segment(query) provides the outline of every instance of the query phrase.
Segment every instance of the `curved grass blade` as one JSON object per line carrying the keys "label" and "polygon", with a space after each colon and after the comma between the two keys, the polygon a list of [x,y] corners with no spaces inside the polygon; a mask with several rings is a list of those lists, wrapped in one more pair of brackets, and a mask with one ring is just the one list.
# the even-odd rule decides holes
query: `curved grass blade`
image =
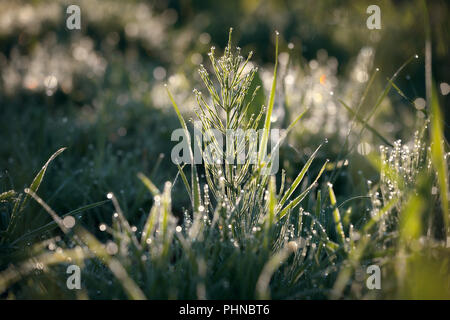
{"label": "curved grass blade", "polygon": [[282,264],[288,258],[292,252],[292,251],[285,247],[273,255],[270,259],[265,265],[257,281],[256,286],[256,295],[258,299],[270,299],[270,295],[269,284],[273,274],[274,274]]}
{"label": "curved grass blade", "polygon": [[154,197],[158,195],[160,195],[160,191],[158,189],[148,177],[143,174],[143,173],[140,172],[136,175],[147,188],[153,196]]}
{"label": "curved grass blade", "polygon": [[[11,246],[22,243],[24,241],[33,237],[37,237],[43,233],[51,231],[57,227],[57,225],[55,221],[53,221],[43,226],[29,232],[25,234],[16,240],[11,244]],[[74,216],[74,218],[79,220],[81,218],[76,216],[75,215],[82,213],[83,213],[88,210],[98,207],[108,202],[111,202],[108,200],[104,200],[98,202],[81,207],[62,215],[62,219],[63,218],[67,216]]]}
{"label": "curved grass blade", "polygon": [[[29,188],[32,192],[37,192],[42,181],[46,171],[49,165],[57,156],[63,152],[66,148],[65,147],[56,151],[47,161],[38,173],[31,184]],[[30,196],[27,194],[24,199],[21,206],[21,210],[24,208]]]}
{"label": "curved grass blade", "polygon": [[363,119],[358,115],[344,102],[340,99],[338,99],[338,100],[351,115],[356,119],[365,127],[376,136],[386,144],[391,147],[393,147],[393,144],[391,143],[384,137],[375,129],[367,123],[367,121]]}
{"label": "curved grass blade", "polygon": [[[78,242],[87,246],[90,252],[96,256],[106,264],[122,285],[126,293],[131,299],[144,300],[145,296],[141,290],[127,272],[121,263],[115,258],[108,254],[104,246],[89,232],[80,226],[76,226],[73,231],[77,236]],[[57,215],[55,211],[48,206],[36,193],[29,189],[26,190],[27,195],[28,194],[42,206],[50,215],[64,233],[68,233],[70,231],[64,225],[61,218]],[[50,254],[51,258],[56,254]],[[114,196],[112,199],[115,200]]]}
{"label": "curved grass blade", "polygon": [[395,206],[400,199],[398,198],[393,198],[380,210],[378,212],[375,216],[372,216],[369,221],[365,224],[362,230],[364,234],[368,232],[377,222]]}
{"label": "curved grass blade", "polygon": [[341,245],[345,244],[345,236],[343,227],[339,210],[337,206],[337,203],[331,182],[328,185],[330,201],[332,206],[334,207],[333,212],[333,219],[335,224],[336,232],[338,240]]}

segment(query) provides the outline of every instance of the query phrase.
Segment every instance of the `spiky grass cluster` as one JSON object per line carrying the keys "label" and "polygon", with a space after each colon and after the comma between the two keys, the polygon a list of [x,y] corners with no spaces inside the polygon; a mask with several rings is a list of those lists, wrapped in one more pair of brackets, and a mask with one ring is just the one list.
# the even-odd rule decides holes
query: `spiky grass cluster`
{"label": "spiky grass cluster", "polygon": [[[220,162],[211,165],[204,163],[206,181],[200,181],[196,165],[192,161],[190,182],[183,171],[184,165],[179,167],[179,172],[192,201],[192,213],[186,213],[183,221],[178,221],[172,213],[171,202],[172,183],[167,182],[162,193],[143,173],[138,176],[153,196],[153,204],[143,228],[139,231],[127,221],[114,194],[107,194],[115,209],[112,219],[112,225],[100,224],[100,231],[107,232],[109,240],[103,246],[86,230],[79,226],[69,230],[61,221],[58,215],[37,196],[37,188],[31,188],[27,193],[41,203],[68,237],[75,240],[71,249],[60,242],[52,243],[51,247],[59,257],[58,262],[70,259],[97,261],[106,266],[119,281],[129,298],[228,298],[271,297],[270,282],[273,276],[282,278],[275,296],[291,294],[305,270],[323,264],[324,260],[335,246],[319,222],[302,209],[294,210],[315,186],[324,169],[324,165],[315,180],[294,197],[315,157],[317,150],[312,155],[291,185],[284,191],[284,174],[281,188],[277,193],[276,178],[263,171],[272,165],[272,153],[279,148],[279,142],[266,157],[275,91],[277,63],[275,67],[273,83],[267,110],[260,106],[258,116],[248,113],[256,92],[248,92],[256,70],[245,71],[251,55],[245,60],[231,49],[231,31],[230,40],[222,57],[216,60],[213,48],[210,55],[211,63],[217,83],[211,80],[205,68],[201,66],[200,73],[210,96],[207,100],[196,90],[199,107],[197,115],[202,124],[202,133],[211,128],[217,129],[225,136],[228,129],[256,129],[265,114],[262,142],[258,145],[246,136],[234,148],[236,156],[240,148],[255,149],[259,160],[253,165],[248,158],[244,164],[233,165]],[[13,268],[1,277],[2,290],[21,275],[21,270]],[[168,90],[175,110],[188,139],[188,128],[172,96]],[[48,253],[35,259],[47,267],[55,262]],[[280,271],[280,264],[289,259],[289,263]],[[301,115],[289,126],[288,131],[299,121]],[[111,292],[102,292],[105,297]],[[306,221],[308,228],[302,227]],[[106,282],[113,283],[107,277]],[[216,147],[218,153],[223,151]]]}
{"label": "spiky grass cluster", "polygon": [[[240,55],[240,48],[236,48],[235,54],[231,45],[231,31],[230,29],[229,40],[222,57],[216,59],[214,46],[208,54],[216,81],[211,80],[209,73],[203,65],[200,66],[199,73],[209,93],[208,102],[200,91],[195,90],[199,108],[195,111],[201,124],[201,131],[203,136],[207,136],[209,130],[214,129],[221,133],[220,137],[211,136],[212,144],[203,143],[205,148],[209,147],[212,153],[217,155],[216,160],[212,165],[205,161],[204,169],[208,187],[214,196],[215,200],[225,207],[228,215],[237,221],[241,222],[239,227],[244,233],[250,231],[259,221],[259,213],[264,212],[264,200],[268,179],[264,179],[257,171],[259,167],[252,164],[252,154],[257,153],[257,141],[246,132],[257,129],[264,114],[265,106],[257,106],[260,111],[257,115],[249,113],[249,109],[257,92],[261,88],[257,87],[252,93],[249,89],[258,68],[245,69],[253,53],[249,54],[246,60]],[[233,159],[237,159],[244,151],[248,153],[243,163],[234,163]],[[217,140],[226,141],[225,151]],[[241,133],[243,136],[230,136],[228,132]],[[231,158],[233,162],[227,160]]]}
{"label": "spiky grass cluster", "polygon": [[[402,140],[397,140],[394,144],[393,148],[382,146],[380,148],[382,167],[380,178],[381,190],[386,200],[401,196],[406,191],[414,187],[419,173],[426,168],[431,169],[431,162],[427,154],[427,148],[423,140],[423,133],[416,132],[414,138],[412,147],[402,143]],[[397,177],[391,177],[394,172]]]}
{"label": "spiky grass cluster", "polygon": [[[380,146],[381,163],[379,192],[375,192],[370,194],[374,208],[372,214],[376,215],[379,211],[381,202],[386,203],[393,200],[397,201],[395,206],[397,213],[401,211],[407,199],[407,195],[411,192],[416,191],[417,183],[420,174],[426,171],[431,175],[431,161],[427,154],[427,148],[424,142],[424,129],[420,133],[417,131],[414,136],[412,147],[402,143],[402,140],[395,141],[392,148],[384,146]],[[398,214],[391,214],[382,219],[380,232],[385,232],[388,227],[390,230],[397,228],[398,218]]]}
{"label": "spiky grass cluster", "polygon": [[[273,84],[267,109],[263,106],[257,106],[258,114],[250,113],[253,101],[259,87],[252,91],[248,90],[256,73],[256,67],[246,71],[252,52],[245,61],[238,48],[233,53],[230,29],[229,40],[222,57],[217,59],[214,54],[214,46],[209,54],[215,81],[213,81],[205,67],[201,65],[199,72],[209,94],[207,98],[199,91],[195,89],[199,108],[195,111],[202,127],[198,128],[205,137],[210,129],[214,129],[221,133],[221,137],[211,136],[211,142],[199,147],[209,148],[217,157],[213,164],[205,160],[204,166],[206,181],[204,189],[205,204],[192,205],[195,213],[201,207],[202,214],[212,212],[214,224],[218,221],[220,229],[228,225],[234,239],[241,239],[256,229],[260,229],[263,224],[273,225],[275,221],[282,218],[295,208],[314,186],[326,166],[324,166],[312,184],[299,196],[287,203],[303,179],[317,152],[313,154],[292,185],[284,192],[284,174],[280,190],[277,195],[274,177],[268,175],[281,141],[274,146],[266,157],[274,100],[276,83],[277,61],[275,65]],[[265,118],[262,137],[259,144],[248,133],[248,129],[257,130],[265,113]],[[199,190],[197,176],[191,174],[192,186],[188,185],[182,169],[179,170],[188,191]],[[224,159],[237,159],[242,150],[246,151],[245,162],[240,164],[224,161]],[[229,138],[229,130],[244,133],[235,140]],[[299,121],[303,113],[289,126],[288,131]],[[225,151],[217,140],[226,141]],[[252,153],[257,154],[257,164],[253,163]],[[209,202],[209,190],[214,197],[214,202]],[[185,127],[184,121],[180,117],[181,125]],[[179,113],[176,103],[174,103],[175,110]],[[278,34],[276,52],[278,52]],[[192,166],[192,173],[197,169]],[[199,195],[192,194],[193,199]],[[193,143],[201,144],[197,140]],[[217,205],[214,210],[213,205]]]}
{"label": "spiky grass cluster", "polygon": [[[443,167],[448,166],[447,161],[447,155],[444,153],[434,158],[441,159],[439,163],[433,162],[433,153],[436,145],[439,141],[430,139],[430,146],[427,146],[425,137],[426,131],[430,126],[430,121],[427,119],[420,131],[416,131],[410,145],[404,144],[399,140],[394,143],[392,148],[383,146],[380,147],[381,158],[379,192],[371,193],[373,208],[372,215],[378,215],[381,203],[395,202],[394,209],[391,214],[385,216],[380,222],[380,233],[384,233],[388,230],[397,230],[401,218],[400,214],[405,208],[411,200],[411,194],[423,196],[424,191],[432,193],[426,197],[434,198],[434,200],[427,209],[427,220],[425,229],[428,229],[428,236],[433,238],[435,232],[431,232],[432,229],[440,228],[439,233],[444,235],[449,231],[445,230],[447,226],[446,217],[448,214],[445,209],[445,203],[448,202],[445,190],[440,182],[436,168],[441,163]],[[441,209],[438,207],[439,202],[442,204]],[[434,117],[439,117],[439,115],[434,115]]]}
{"label": "spiky grass cluster", "polygon": [[[446,157],[443,152],[441,118],[435,104],[432,110],[430,147],[423,156],[424,137],[417,137],[412,152],[397,143],[392,151],[382,150],[380,185],[371,190],[381,189],[382,195],[374,198],[372,211],[359,213],[357,218],[352,217],[351,207],[344,211],[338,201],[331,183],[327,185],[328,196],[322,198],[320,191],[303,206],[302,202],[316,185],[325,168],[326,163],[315,178],[302,184],[319,149],[314,152],[288,188],[283,173],[279,189],[275,177],[265,174],[264,169],[271,167],[272,151],[265,157],[271,123],[276,83],[277,63],[267,109],[261,106],[256,116],[249,113],[255,92],[248,90],[256,70],[245,71],[248,61],[233,53],[230,40],[223,55],[217,61],[212,52],[210,56],[212,68],[217,82],[212,80],[204,67],[199,70],[209,94],[207,98],[196,92],[199,104],[197,112],[203,133],[213,127],[226,136],[226,129],[257,128],[265,115],[262,143],[257,146],[258,163],[232,166],[225,163],[203,164],[205,181],[199,179],[197,164],[191,163],[190,182],[184,172],[185,165],[179,165],[179,174],[191,198],[192,210],[186,212],[183,220],[178,220],[172,212],[172,182],[166,182],[161,192],[143,173],[138,176],[153,197],[153,203],[142,227],[130,225],[115,195],[109,192],[108,197],[114,207],[111,224],[102,223],[98,228],[106,234],[102,243],[79,224],[67,223],[65,216],[79,218],[83,212],[104,202],[80,208],[62,216],[53,211],[36,193],[50,163],[62,150],[51,157],[22,197],[12,191],[0,194],[0,200],[14,203],[10,220],[13,225],[0,234],[1,244],[12,248],[24,241],[39,238],[58,225],[64,236],[49,238],[30,247],[26,252],[32,257],[19,264],[10,266],[0,273],[0,293],[25,277],[32,288],[46,288],[44,292],[35,289],[37,297],[45,294],[60,298],[74,298],[74,293],[66,289],[65,266],[75,263],[83,268],[83,285],[76,298],[190,298],[209,299],[250,298],[339,298],[343,297],[370,298],[377,297],[377,292],[366,290],[358,276],[368,264],[377,263],[392,280],[381,294],[388,297],[405,297],[409,277],[413,277],[418,264],[430,258],[445,261],[430,268],[426,275],[437,273],[448,265],[448,250],[442,242],[435,244],[433,235],[427,235],[424,245],[423,218],[426,206],[435,204],[427,193],[429,184],[438,186],[445,227],[448,204],[447,195]],[[12,231],[31,196],[55,219],[51,224],[19,236]],[[172,95],[168,92],[181,125],[189,139],[188,128]],[[437,182],[421,179],[425,169]],[[252,147],[252,141],[244,138],[241,143],[247,148]],[[390,229],[384,226],[394,218],[399,220]],[[50,276],[55,286],[42,286]],[[301,119],[301,114],[288,128],[287,132]],[[429,254],[425,259],[420,255],[422,250]],[[440,298],[449,293],[440,291]],[[407,182],[401,184],[399,176]]]}

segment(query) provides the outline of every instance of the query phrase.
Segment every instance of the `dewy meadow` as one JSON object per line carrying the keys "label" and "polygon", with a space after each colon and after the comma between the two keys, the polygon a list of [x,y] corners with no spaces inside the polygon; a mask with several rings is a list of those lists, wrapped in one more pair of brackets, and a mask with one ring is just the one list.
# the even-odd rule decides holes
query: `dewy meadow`
{"label": "dewy meadow", "polygon": [[[438,32],[449,24],[435,12],[448,16],[448,4],[387,1],[376,6],[366,0],[350,6],[334,0],[322,9],[312,1],[265,1],[244,4],[219,2],[188,10],[167,0],[156,3],[84,0],[71,7],[65,1],[0,4],[0,92],[2,141],[0,148],[0,296],[9,299],[450,299],[450,246],[448,109],[449,86],[445,79],[448,35]],[[212,307],[188,303],[177,313],[214,316]],[[267,303],[229,306],[227,310],[270,312]],[[429,14],[437,20],[431,26],[424,17]]]}

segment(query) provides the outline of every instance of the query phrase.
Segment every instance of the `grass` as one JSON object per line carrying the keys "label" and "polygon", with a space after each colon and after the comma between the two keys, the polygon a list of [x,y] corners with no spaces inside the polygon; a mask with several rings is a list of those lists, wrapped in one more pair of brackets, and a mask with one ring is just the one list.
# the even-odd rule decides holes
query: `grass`
{"label": "grass", "polygon": [[[268,100],[261,103],[255,83],[260,71],[232,45],[231,30],[222,57],[216,58],[214,47],[210,53],[208,66],[200,66],[199,73],[205,91],[194,90],[198,106],[194,111],[203,133],[214,127],[225,137],[227,129],[263,128],[262,144],[256,145],[248,136],[242,139],[234,154],[241,148],[258,151],[256,165],[247,158],[244,164],[234,165],[219,162],[176,166],[157,154],[146,155],[141,149],[162,150],[170,137],[170,129],[181,125],[187,138],[191,128],[169,85],[166,89],[174,111],[150,111],[131,99],[125,112],[110,107],[114,88],[107,90],[98,101],[99,106],[89,124],[78,122],[61,125],[57,114],[44,121],[28,110],[19,117],[11,106],[7,109],[3,128],[18,149],[12,162],[12,169],[27,168],[17,175],[20,182],[9,180],[0,196],[1,213],[0,236],[0,291],[4,298],[151,299],[233,299],[450,298],[449,276],[448,164],[442,117],[435,88],[422,122],[418,125],[412,147],[397,141],[392,143],[368,123],[392,88],[404,95],[394,81],[407,64],[403,65],[388,81],[366,119],[359,115],[360,107],[365,101],[370,82],[355,109],[342,102],[352,118],[350,128],[359,124],[359,130],[351,130],[335,159],[325,160],[321,153],[331,142],[314,144],[307,158],[296,163],[276,175],[268,174],[278,151],[283,165],[295,139],[288,135],[298,129],[310,109],[289,112],[292,117],[281,143],[267,151],[280,73],[278,62],[279,34],[275,36],[275,62]],[[366,130],[387,145],[366,155],[364,160],[379,177],[375,182],[364,180],[364,188],[351,184],[358,196],[351,197],[339,190],[338,177],[351,170],[343,164]],[[21,144],[27,137],[21,132],[16,137],[8,123],[15,117],[32,127],[28,137],[41,137],[27,152],[38,154],[39,146],[50,145],[56,150],[39,171],[36,164],[26,164],[26,160],[34,157],[24,154]],[[66,267],[77,263],[82,269],[82,289],[74,291],[66,289]],[[380,266],[382,273],[382,290],[369,290],[365,285],[366,267],[372,264]],[[67,125],[78,142],[60,150],[66,130]],[[210,145],[218,155],[223,153],[214,137]],[[122,136],[113,128],[129,128],[128,135]],[[77,223],[69,227],[64,220],[72,215]],[[52,185],[46,185],[47,176],[53,176]],[[142,145],[138,150],[129,151],[135,144]],[[85,141],[96,145],[91,148],[85,147]],[[29,176],[31,170],[37,172],[34,178]],[[68,152],[78,157],[65,157]]]}

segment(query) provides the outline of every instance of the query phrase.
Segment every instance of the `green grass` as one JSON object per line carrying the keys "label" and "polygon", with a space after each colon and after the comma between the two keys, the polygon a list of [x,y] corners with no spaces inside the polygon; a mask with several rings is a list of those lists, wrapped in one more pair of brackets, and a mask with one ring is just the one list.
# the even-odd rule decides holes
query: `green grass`
{"label": "green grass", "polygon": [[[379,124],[397,95],[412,105],[400,79],[417,60],[411,58],[387,79],[384,88],[375,79],[376,71],[364,87],[347,80],[356,96],[349,96],[339,89],[330,100],[338,105],[336,117],[348,116],[344,136],[337,131],[324,142],[325,128],[314,134],[306,124],[319,114],[302,99],[296,101],[295,94],[284,87],[291,70],[298,79],[308,78],[308,66],[300,59],[285,63],[279,59],[283,40],[277,32],[274,38],[275,61],[266,91],[262,80],[266,74],[251,61],[252,52],[245,59],[233,43],[230,31],[222,56],[216,57],[218,49],[212,49],[199,70],[199,78],[187,67],[182,70],[192,86],[198,86],[190,100],[168,77],[166,108],[156,107],[155,95],[144,93],[134,84],[150,82],[148,89],[163,88],[135,67],[124,66],[120,52],[111,52],[112,60],[102,79],[91,78],[97,97],[88,104],[73,91],[62,106],[58,97],[26,92],[22,95],[1,94],[0,135],[7,138],[0,146],[0,166],[7,169],[0,178],[0,294],[2,298],[117,299],[406,299],[429,298],[450,299],[449,269],[448,144],[445,139],[445,121],[436,88],[431,84],[430,104],[423,110],[408,110],[417,120],[399,136],[416,131],[412,138],[399,140],[397,135],[381,131]],[[170,159],[170,133],[181,126],[186,134],[193,131],[191,117],[201,123],[199,130],[216,129],[223,134],[229,129],[264,129],[262,144],[256,147],[250,139],[241,140],[241,148],[257,148],[258,162],[233,166],[221,163],[195,165],[173,164]],[[366,286],[366,267],[372,264],[380,266],[382,273],[382,290],[369,290]],[[82,290],[68,290],[66,269],[71,263],[81,266]],[[283,139],[266,159],[262,158],[268,146],[270,129],[282,127],[286,123]],[[280,171],[273,175],[264,174],[273,164],[274,151],[280,152]],[[66,227],[63,218],[75,217],[75,227]],[[361,141],[370,145],[370,152],[360,152]],[[302,92],[315,92],[313,88],[305,87]],[[285,109],[284,117],[278,114],[281,108]]]}

